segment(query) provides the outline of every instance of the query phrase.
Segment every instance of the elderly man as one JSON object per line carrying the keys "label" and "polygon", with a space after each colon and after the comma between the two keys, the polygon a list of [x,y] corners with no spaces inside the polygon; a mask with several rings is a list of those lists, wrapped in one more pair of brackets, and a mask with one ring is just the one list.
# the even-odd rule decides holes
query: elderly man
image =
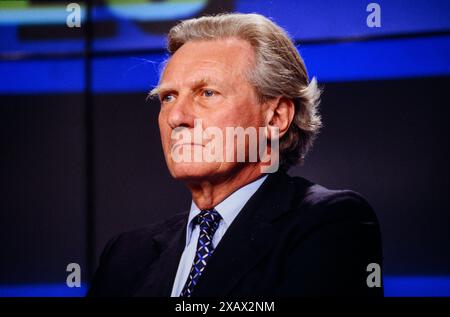
{"label": "elderly man", "polygon": [[[176,215],[166,221],[116,236],[105,246],[88,296],[171,296],[175,297],[216,296],[299,296],[332,295],[383,295],[380,278],[381,248],[379,226],[372,208],[359,194],[349,190],[330,190],[300,177],[291,177],[286,172],[293,165],[303,160],[321,126],[321,121],[317,111],[320,93],[315,80],[309,80],[304,63],[285,31],[265,17],[255,14],[225,14],[217,16],[186,20],[172,28],[168,36],[169,59],[163,70],[159,84],[149,95],[160,98],[159,124],[164,155],[171,175],[185,183],[193,196],[190,212]],[[238,138],[238,127],[245,132],[244,138]],[[245,151],[244,155],[238,154],[240,145]],[[251,128],[263,133],[250,133]]]}

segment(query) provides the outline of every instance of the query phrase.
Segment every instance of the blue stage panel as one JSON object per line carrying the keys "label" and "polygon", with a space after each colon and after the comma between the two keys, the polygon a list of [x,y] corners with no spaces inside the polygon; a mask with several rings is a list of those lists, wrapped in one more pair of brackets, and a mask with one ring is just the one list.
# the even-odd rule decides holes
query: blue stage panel
{"label": "blue stage panel", "polygon": [[[310,77],[316,76],[320,82],[332,82],[442,76],[450,76],[450,36],[439,36],[422,38],[335,43],[331,44],[318,44],[300,45],[299,50],[306,62]],[[84,87],[84,71],[82,59],[62,59],[52,60],[5,61],[0,62],[0,94],[25,94],[82,92]],[[97,93],[148,92],[158,81],[160,64],[166,57],[165,53],[139,56],[101,57],[93,59],[93,91]]]}
{"label": "blue stage panel", "polygon": [[386,297],[450,297],[450,276],[384,276],[385,294]]}
{"label": "blue stage panel", "polygon": [[430,37],[393,40],[383,40],[356,42],[347,42],[328,44],[304,45],[298,47],[306,63],[309,75],[318,77],[319,82],[328,82],[405,78],[439,76],[450,75],[450,36],[442,36],[438,37]]}
{"label": "blue stage panel", "polygon": [[81,58],[79,59],[34,60],[0,61],[0,94],[42,94],[61,93],[82,92],[84,89],[84,62]]}

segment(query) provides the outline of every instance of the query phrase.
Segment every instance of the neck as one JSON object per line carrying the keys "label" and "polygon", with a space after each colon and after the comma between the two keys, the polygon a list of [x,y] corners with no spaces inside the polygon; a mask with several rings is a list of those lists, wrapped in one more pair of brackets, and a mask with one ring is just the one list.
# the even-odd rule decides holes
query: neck
{"label": "neck", "polygon": [[191,192],[192,198],[193,200],[200,210],[210,209],[216,206],[235,191],[244,186],[254,181],[262,176],[259,164],[254,165],[248,165],[232,174],[211,179],[204,180],[200,182],[191,183],[187,183],[187,186]]}

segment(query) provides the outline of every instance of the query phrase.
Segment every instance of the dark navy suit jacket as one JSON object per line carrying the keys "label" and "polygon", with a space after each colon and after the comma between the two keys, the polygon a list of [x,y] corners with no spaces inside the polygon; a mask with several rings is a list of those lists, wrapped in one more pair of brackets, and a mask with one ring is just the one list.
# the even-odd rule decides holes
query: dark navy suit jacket
{"label": "dark navy suit jacket", "polygon": [[[258,297],[344,295],[369,296],[383,296],[383,287],[368,288],[366,280],[368,275],[367,266],[371,263],[382,265],[382,254],[379,224],[372,208],[358,193],[348,190],[330,190],[300,177],[292,177],[280,171],[269,176],[240,212],[223,237],[214,252],[193,293],[193,297],[218,296],[245,296]],[[176,215],[165,221],[140,229],[118,235],[109,241],[100,258],[100,263],[87,296],[151,296],[166,297],[170,296],[179,261],[185,246],[186,228],[188,213]]]}

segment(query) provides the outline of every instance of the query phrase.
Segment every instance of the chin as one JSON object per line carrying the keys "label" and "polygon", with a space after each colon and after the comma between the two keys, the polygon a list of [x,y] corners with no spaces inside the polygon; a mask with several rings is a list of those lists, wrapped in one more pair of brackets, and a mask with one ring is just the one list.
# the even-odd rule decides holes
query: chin
{"label": "chin", "polygon": [[220,170],[221,164],[216,162],[210,163],[199,162],[197,163],[176,163],[172,162],[169,167],[169,171],[174,179],[187,181],[204,180],[223,174]]}

